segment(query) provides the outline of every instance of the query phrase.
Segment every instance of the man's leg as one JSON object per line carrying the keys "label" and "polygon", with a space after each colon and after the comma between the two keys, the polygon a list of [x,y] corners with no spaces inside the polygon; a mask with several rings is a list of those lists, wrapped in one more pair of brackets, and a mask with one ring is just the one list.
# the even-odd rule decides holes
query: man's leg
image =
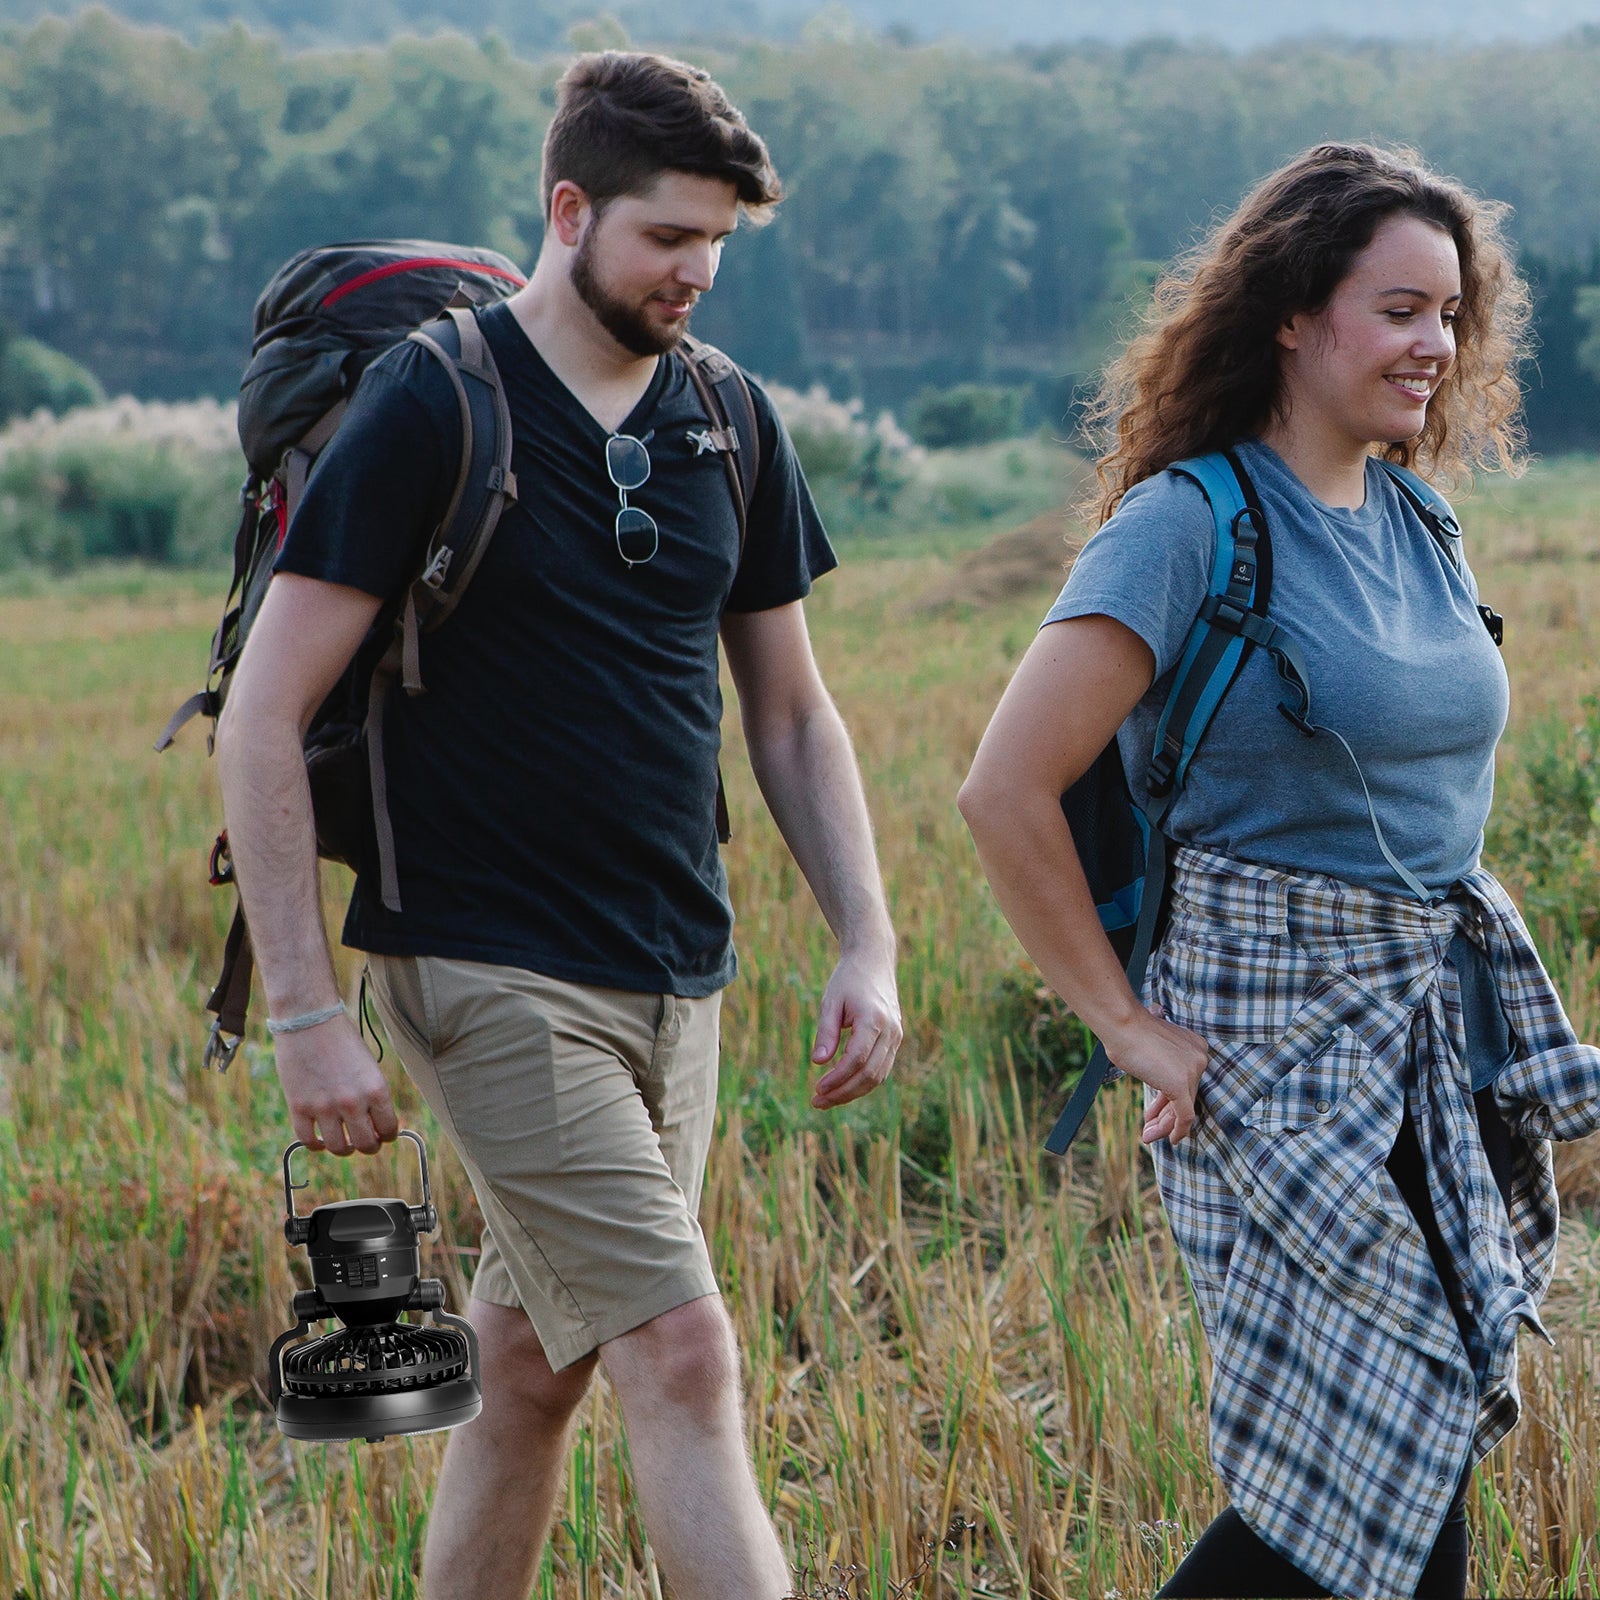
{"label": "man's leg", "polygon": [[680,1600],[777,1600],[791,1592],[790,1574],[770,1520],[758,1494],[745,1444],[736,1337],[719,1295],[709,1295],[684,1304],[603,1345],[600,1357],[622,1407],[645,1525],[663,1571]]}
{"label": "man's leg", "polygon": [[[755,1488],[741,1421],[737,1351],[695,1212],[715,1114],[718,997],[689,1000],[569,985],[518,969],[445,959],[372,957],[373,991],[407,1068],[463,1159],[488,1226],[474,1289],[474,1316],[485,1301],[505,1310],[518,1300],[538,1333],[539,1369],[563,1365],[551,1390],[533,1376],[529,1401],[565,1434],[578,1396],[566,1395],[560,1381],[600,1353],[622,1403],[647,1530],[679,1600],[779,1600],[789,1587],[786,1565]],[[541,1471],[514,1427],[502,1451],[493,1432],[477,1447],[469,1438],[502,1404],[495,1355],[483,1351],[485,1412],[449,1448],[425,1563],[428,1600],[475,1593],[484,1600],[525,1600],[527,1590],[460,1587],[450,1565],[499,1509],[522,1499],[519,1522],[535,1521],[526,1498],[536,1477],[553,1497],[566,1441]],[[494,1529],[531,1569],[550,1511],[545,1499],[528,1540]],[[513,1470],[522,1475],[513,1489],[496,1480]]]}
{"label": "man's leg", "polygon": [[467,1313],[478,1335],[485,1406],[477,1420],[451,1433],[432,1506],[422,1571],[424,1600],[525,1600],[531,1591],[565,1467],[573,1418],[596,1366],[593,1356],[555,1374],[524,1311],[474,1298]]}

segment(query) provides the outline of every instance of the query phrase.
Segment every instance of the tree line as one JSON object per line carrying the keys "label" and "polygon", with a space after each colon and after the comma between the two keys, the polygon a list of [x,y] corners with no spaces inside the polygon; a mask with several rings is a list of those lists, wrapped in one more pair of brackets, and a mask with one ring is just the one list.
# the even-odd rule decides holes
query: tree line
{"label": "tree line", "polygon": [[[1124,42],[1160,34],[1248,49],[1306,34],[1355,38],[1547,41],[1595,20],[1593,0],[1414,0],[1380,14],[1367,0],[1318,0],[1315,10],[1274,0],[1206,0],[1205,4],[1179,8],[1167,0],[1122,0],[1114,7],[1063,6],[1059,0],[1014,0],[998,9],[987,0],[701,0],[691,9],[666,0],[611,0],[605,10],[643,40],[692,41],[725,35],[793,41],[824,9],[839,11],[867,27],[922,41],[954,37],[989,46],[1091,39]],[[137,23],[171,28],[191,39],[201,38],[225,16],[282,37],[296,48],[381,44],[401,33],[453,28],[474,33],[499,32],[521,53],[559,50],[572,24],[594,16],[594,0],[225,0],[115,0],[117,13]],[[82,0],[0,0],[0,25],[81,10]]]}
{"label": "tree line", "polygon": [[[1538,299],[1541,352],[1528,374],[1536,446],[1600,447],[1600,294],[1600,179],[1600,30],[1582,30],[1551,46],[1452,51],[1395,44],[1303,43],[1244,53],[1170,42],[987,53],[870,35],[838,15],[789,45],[752,41],[679,49],[715,73],[768,141],[790,194],[772,227],[735,236],[696,327],[763,375],[903,409],[919,391],[975,380],[1015,388],[1030,420],[1058,425],[1159,268],[1284,156],[1324,137],[1409,143],[1435,166],[1514,206],[1510,226]],[[236,25],[194,43],[97,12],[0,30],[0,322],[75,356],[112,389],[168,398],[231,391],[246,356],[252,300],[277,264],[301,246],[342,238],[404,235],[488,243],[530,264],[541,236],[537,156],[563,57],[520,57],[498,38],[397,39],[382,48],[294,51]],[[573,29],[581,46],[623,41],[614,21]]]}

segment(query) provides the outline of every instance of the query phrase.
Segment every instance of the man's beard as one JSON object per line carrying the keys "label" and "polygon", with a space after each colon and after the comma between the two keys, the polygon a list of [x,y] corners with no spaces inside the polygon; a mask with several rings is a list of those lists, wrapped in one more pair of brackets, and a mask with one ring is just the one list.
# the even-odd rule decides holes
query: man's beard
{"label": "man's beard", "polygon": [[623,348],[640,357],[656,356],[675,349],[687,330],[687,317],[670,329],[653,325],[642,308],[629,305],[609,294],[600,282],[594,260],[593,242],[597,229],[592,223],[578,243],[570,268],[570,280],[576,292],[604,328]]}

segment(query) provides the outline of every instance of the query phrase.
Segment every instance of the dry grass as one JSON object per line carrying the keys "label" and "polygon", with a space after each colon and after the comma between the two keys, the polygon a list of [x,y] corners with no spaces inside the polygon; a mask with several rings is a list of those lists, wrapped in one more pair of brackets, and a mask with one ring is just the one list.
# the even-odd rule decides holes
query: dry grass
{"label": "dry grass", "polygon": [[1042,584],[1060,584],[1089,532],[1069,507],[1057,507],[995,537],[960,560],[932,584],[921,602],[928,611],[960,611],[966,608],[988,606],[1038,591]]}
{"label": "dry grass", "polygon": [[[1056,1089],[1017,1017],[1031,983],[983,888],[952,798],[994,701],[1058,579],[1050,570],[979,592],[980,576],[933,559],[859,562],[821,588],[811,607],[819,653],[855,734],[880,824],[883,861],[902,931],[908,1042],[892,1089],[842,1116],[806,1110],[810,1016],[829,964],[828,939],[754,794],[730,718],[731,876],[741,915],[742,978],[727,997],[725,1084],[702,1216],[748,1359],[752,1449],[764,1491],[818,1593],[829,1580],[860,1599],[893,1595],[952,1522],[972,1524],[905,1592],[933,1597],[1142,1595],[1154,1589],[1221,1502],[1205,1456],[1205,1346],[1163,1221],[1127,1085],[1101,1098],[1093,1137],[1065,1169],[1037,1152],[1038,1119]],[[264,1419],[258,1382],[269,1337],[284,1325],[294,1278],[280,1229],[276,1160],[289,1135],[264,1042],[253,1041],[226,1080],[200,1075],[198,1009],[229,911],[200,870],[216,819],[214,776],[196,739],[159,761],[148,742],[203,660],[211,601],[143,596],[0,601],[0,1073],[0,1593],[40,1600],[260,1596],[392,1600],[411,1595],[439,1440],[319,1450],[287,1445]],[[1525,1422],[1479,1474],[1473,1497],[1474,1594],[1600,1594],[1600,1466],[1595,1435],[1600,1240],[1577,1219],[1567,1229],[1549,1311],[1559,1348],[1524,1342]],[[1599,569],[1579,539],[1535,554],[1514,514],[1490,507],[1475,544],[1484,589],[1508,613],[1517,710],[1569,703],[1592,685]],[[587,1406],[539,1598],[657,1595],[614,1406],[602,1387]],[[477,1219],[463,1178],[403,1083],[406,1117],[430,1136],[445,1226],[428,1259],[459,1299]],[[408,1192],[406,1158],[316,1168],[324,1192]],[[1600,1039],[1600,972],[1581,950],[1560,968],[1575,1018]],[[1600,1161],[1576,1146],[1561,1153],[1562,1184],[1574,1200],[1600,1200]],[[929,592],[954,583],[963,603],[928,612]]]}

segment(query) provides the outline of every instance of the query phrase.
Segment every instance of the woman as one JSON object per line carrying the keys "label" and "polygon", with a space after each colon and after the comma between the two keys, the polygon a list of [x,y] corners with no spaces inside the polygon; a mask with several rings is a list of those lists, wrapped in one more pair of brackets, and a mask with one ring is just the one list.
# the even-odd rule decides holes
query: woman
{"label": "woman", "polygon": [[[1270,175],[1157,292],[1147,327],[1109,372],[1099,405],[1116,438],[1101,464],[1103,528],[1086,548],[1000,703],[960,797],[986,872],[1010,924],[1047,979],[1102,1040],[1112,1064],[1146,1084],[1144,1133],[1212,1351],[1211,1451],[1231,1497],[1161,1595],[1464,1594],[1468,1559],[1464,1500],[1472,1466],[1516,1421],[1515,1330],[1537,1316],[1553,1265],[1556,1207],[1547,1142],[1600,1126],[1600,1053],[1578,1044],[1511,904],[1478,862],[1508,687],[1469,572],[1448,537],[1431,532],[1382,461],[1447,478],[1469,467],[1517,468],[1515,371],[1528,301],[1499,234],[1499,211],[1401,154],[1324,144]],[[1201,490],[1172,463],[1233,446],[1266,512],[1274,564],[1269,616],[1299,644],[1313,695],[1313,738],[1276,713],[1285,692],[1266,650],[1254,650],[1219,707],[1164,826],[1174,848],[1169,921],[1141,1004],[1103,934],[1058,798],[1115,735],[1137,797],[1176,660],[1207,592],[1214,519]]]}

